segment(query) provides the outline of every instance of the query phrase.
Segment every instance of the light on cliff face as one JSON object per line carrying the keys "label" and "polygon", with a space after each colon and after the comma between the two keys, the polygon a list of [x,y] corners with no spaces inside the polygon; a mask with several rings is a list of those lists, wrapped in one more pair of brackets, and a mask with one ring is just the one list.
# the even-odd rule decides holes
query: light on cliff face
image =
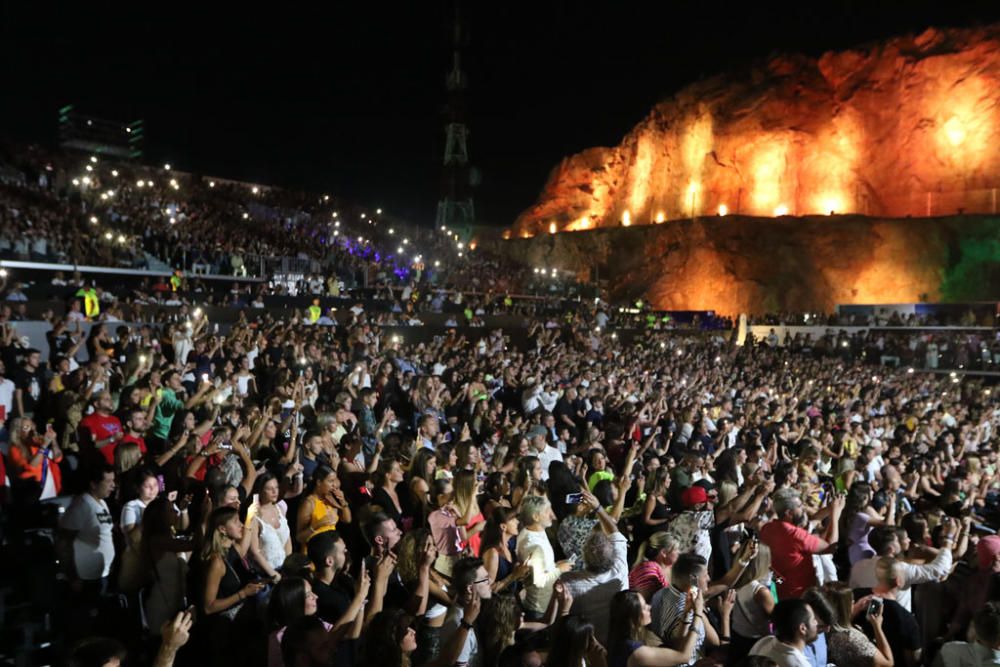
{"label": "light on cliff face", "polygon": [[593,228],[593,223],[589,216],[585,215],[578,220],[571,222],[563,228],[563,231],[578,231],[587,230]]}
{"label": "light on cliff face", "polygon": [[631,225],[631,219],[630,212],[626,210],[623,214],[621,221],[623,226],[627,227]]}
{"label": "light on cliff face", "polygon": [[724,204],[720,204],[718,207],[718,214],[721,218],[722,217],[726,216],[728,213],[728,207]]}
{"label": "light on cliff face", "polygon": [[783,204],[779,204],[774,210],[774,216],[779,217],[788,215],[789,211],[788,207]]}
{"label": "light on cliff face", "polygon": [[687,188],[687,191],[690,217],[694,219],[697,204],[697,200],[700,187],[699,183],[695,182],[690,182]]}
{"label": "light on cliff face", "polygon": [[550,234],[555,234],[557,231],[557,227],[555,222],[551,222],[548,229]]}
{"label": "light on cliff face", "polygon": [[657,213],[655,220],[656,223],[659,224],[663,223],[665,220],[665,216],[664,212],[661,211]]}
{"label": "light on cliff face", "polygon": [[957,116],[952,116],[945,124],[943,128],[948,141],[953,146],[958,146],[965,141],[967,134],[963,124]]}
{"label": "light on cliff face", "polygon": [[835,197],[828,197],[822,200],[822,210],[825,214],[830,215],[843,211],[843,206],[841,200]]}

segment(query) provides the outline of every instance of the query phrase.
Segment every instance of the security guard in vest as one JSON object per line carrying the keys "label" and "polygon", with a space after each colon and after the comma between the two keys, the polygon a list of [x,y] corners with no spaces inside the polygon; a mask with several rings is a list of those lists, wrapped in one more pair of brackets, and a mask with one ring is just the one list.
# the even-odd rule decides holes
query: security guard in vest
{"label": "security guard in vest", "polygon": [[83,299],[84,313],[88,320],[94,320],[100,315],[100,307],[99,296],[96,289],[92,283],[89,285],[85,285],[76,292],[75,297]]}
{"label": "security guard in vest", "polygon": [[321,300],[317,299],[314,299],[311,306],[308,309],[308,318],[310,324],[315,324],[320,318],[322,314],[322,310],[319,304]]}

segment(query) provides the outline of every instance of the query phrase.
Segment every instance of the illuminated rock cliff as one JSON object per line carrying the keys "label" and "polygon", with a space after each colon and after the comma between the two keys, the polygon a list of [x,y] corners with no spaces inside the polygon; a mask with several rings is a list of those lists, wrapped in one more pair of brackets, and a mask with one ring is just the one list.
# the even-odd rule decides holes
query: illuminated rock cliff
{"label": "illuminated rock cliff", "polygon": [[564,160],[552,172],[536,204],[521,214],[510,233],[514,237],[729,214],[774,217],[854,213],[885,218],[950,215],[959,211],[996,213],[1000,178],[1000,26],[962,30],[936,30],[820,57],[781,56],[749,69],[693,84],[659,105],[614,148],[591,148]]}

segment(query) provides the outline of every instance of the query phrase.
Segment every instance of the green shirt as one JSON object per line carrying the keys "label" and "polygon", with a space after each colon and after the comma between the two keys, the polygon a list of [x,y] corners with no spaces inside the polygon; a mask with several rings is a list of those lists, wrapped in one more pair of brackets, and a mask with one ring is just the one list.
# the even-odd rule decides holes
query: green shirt
{"label": "green shirt", "polygon": [[175,415],[184,408],[184,402],[177,399],[175,392],[172,389],[162,388],[161,400],[157,407],[151,432],[154,437],[164,439],[168,437],[170,432],[172,422]]}

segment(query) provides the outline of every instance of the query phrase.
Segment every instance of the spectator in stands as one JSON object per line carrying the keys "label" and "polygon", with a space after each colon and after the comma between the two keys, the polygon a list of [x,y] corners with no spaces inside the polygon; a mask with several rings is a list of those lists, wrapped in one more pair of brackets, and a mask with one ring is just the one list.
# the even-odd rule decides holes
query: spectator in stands
{"label": "spectator in stands", "polygon": [[[874,599],[876,605],[882,608],[882,623],[885,636],[894,660],[909,666],[918,665],[920,661],[921,635],[919,626],[914,615],[897,602],[897,595],[904,581],[902,569],[895,559],[883,556],[876,564],[876,584],[872,591],[871,598],[861,598],[866,604]],[[862,627],[869,638],[877,635],[872,626],[872,621],[866,618],[862,623]]]}
{"label": "spectator in stands", "polygon": [[[946,532],[941,535],[942,548],[935,550],[936,554],[930,562],[922,564],[913,564],[902,561],[898,563],[902,582],[896,594],[896,600],[906,611],[912,611],[911,594],[911,587],[925,582],[938,581],[946,578],[951,569],[952,559],[951,545],[954,543],[957,530],[953,521],[946,517],[944,523]],[[867,540],[877,555],[857,562],[851,567],[850,584],[851,588],[860,589],[874,589],[877,583],[876,571],[880,558],[897,558],[902,556],[897,530],[890,526],[879,526],[872,529]]]}
{"label": "spectator in stands", "polygon": [[76,496],[60,520],[59,527],[60,561],[75,593],[79,595],[86,604],[94,604],[98,598],[108,592],[108,579],[116,553],[112,533],[114,521],[106,500],[115,489],[114,471],[109,465],[94,465],[86,475],[88,490]]}
{"label": "spectator in stands", "polygon": [[547,498],[540,496],[529,496],[524,499],[520,517],[522,528],[517,538],[516,554],[519,560],[529,565],[532,570],[524,585],[525,593],[524,605],[527,619],[532,620],[540,619],[548,606],[552,593],[552,586],[562,573],[572,569],[572,563],[568,561],[556,562],[552,546],[545,532],[553,523],[555,518],[550,504]]}
{"label": "spectator in stands", "polygon": [[751,648],[750,655],[770,658],[780,667],[812,667],[805,653],[807,645],[815,640],[818,634],[818,623],[817,618],[810,606],[800,599],[793,598],[780,601],[773,610],[772,619],[775,634],[761,639]]}
{"label": "spectator in stands", "polygon": [[997,664],[1000,651],[1000,603],[990,602],[974,614],[973,621],[975,640],[967,642],[957,641],[944,644],[934,661],[934,667],[973,667],[979,665]]}
{"label": "spectator in stands", "polygon": [[115,459],[114,453],[117,446],[125,436],[120,420],[112,414],[114,407],[114,402],[109,391],[100,391],[91,401],[92,413],[80,420],[80,437],[83,450],[99,454],[107,464],[113,464]]}
{"label": "spectator in stands", "polygon": [[591,493],[586,493],[582,501],[596,511],[600,524],[600,530],[596,530],[589,535],[583,547],[583,570],[564,573],[560,578],[573,600],[572,613],[593,619],[595,638],[604,646],[608,642],[608,617],[606,613],[614,594],[628,589],[629,582],[626,538],[618,529],[616,522]]}
{"label": "spectator in stands", "polygon": [[843,497],[836,497],[831,501],[828,521],[822,537],[811,534],[801,527],[807,520],[800,493],[793,489],[780,489],[774,494],[773,509],[777,518],[761,528],[761,541],[771,549],[773,569],[783,580],[778,586],[779,599],[796,598],[817,582],[812,556],[826,551],[838,541],[838,523],[844,503]]}
{"label": "spectator in stands", "polygon": [[688,620],[684,622],[678,648],[648,646],[644,640],[644,628],[654,622],[650,608],[642,596],[633,591],[619,591],[612,599],[609,617],[609,635],[607,649],[609,664],[617,666],[638,667],[642,665],[657,664],[671,665],[688,664],[692,661],[699,638],[704,635],[704,626],[707,622],[705,614],[704,599],[698,591],[694,590],[685,595],[683,614]]}
{"label": "spectator in stands", "polygon": [[24,511],[36,501],[52,499],[58,495],[62,489],[60,464],[63,458],[53,427],[49,424],[44,435],[36,434],[34,422],[30,418],[22,417],[11,420],[11,435],[9,452],[10,466],[10,474],[14,488],[14,496]]}
{"label": "spectator in stands", "polygon": [[45,388],[44,375],[40,368],[41,354],[39,350],[32,348],[28,348],[23,351],[24,360],[22,366],[14,376],[15,391],[14,400],[17,416],[32,418],[40,411],[45,401]]}

